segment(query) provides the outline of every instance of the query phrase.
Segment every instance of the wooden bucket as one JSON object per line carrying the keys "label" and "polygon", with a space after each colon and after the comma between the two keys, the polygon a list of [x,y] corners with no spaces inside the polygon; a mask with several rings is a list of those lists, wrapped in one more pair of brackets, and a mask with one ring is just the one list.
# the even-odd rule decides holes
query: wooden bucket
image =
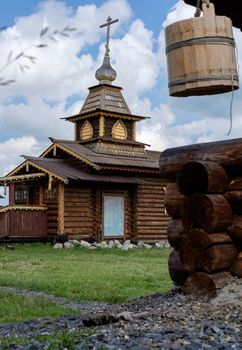
{"label": "wooden bucket", "polygon": [[239,88],[239,80],[237,70],[235,52],[235,43],[233,37],[232,26],[232,22],[229,17],[215,15],[214,5],[211,3],[207,4],[203,3],[202,7],[203,11],[203,17],[196,17],[176,22],[166,27],[165,31],[169,94],[172,96],[183,97],[197,95],[210,95],[228,92]]}

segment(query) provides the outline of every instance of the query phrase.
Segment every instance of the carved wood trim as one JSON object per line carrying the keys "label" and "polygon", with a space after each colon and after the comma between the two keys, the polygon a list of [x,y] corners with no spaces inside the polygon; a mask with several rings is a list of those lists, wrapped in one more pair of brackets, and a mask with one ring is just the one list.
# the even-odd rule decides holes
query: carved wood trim
{"label": "carved wood trim", "polygon": [[91,124],[87,119],[83,124],[80,131],[80,136],[81,140],[87,140],[92,138],[93,136],[93,128]]}
{"label": "carved wood trim", "polygon": [[112,131],[112,137],[119,140],[126,140],[127,138],[127,131],[126,127],[123,122],[122,120],[118,120],[113,126]]}
{"label": "carved wood trim", "polygon": [[105,120],[104,116],[100,116],[99,121],[99,136],[102,137],[105,135]]}

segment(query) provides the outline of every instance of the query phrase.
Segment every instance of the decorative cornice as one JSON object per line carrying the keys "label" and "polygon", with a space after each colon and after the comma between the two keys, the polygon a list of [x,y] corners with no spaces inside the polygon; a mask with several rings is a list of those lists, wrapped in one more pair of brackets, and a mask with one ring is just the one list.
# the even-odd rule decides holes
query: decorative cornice
{"label": "decorative cornice", "polygon": [[95,111],[88,112],[85,114],[79,114],[71,116],[66,118],[61,118],[68,121],[73,122],[89,118],[103,116],[108,116],[121,119],[125,119],[129,120],[140,121],[146,119],[150,119],[150,117],[141,116],[133,115],[129,115],[120,113],[116,113],[108,111],[105,111],[98,109]]}
{"label": "decorative cornice", "polygon": [[40,173],[34,173],[32,174],[27,174],[19,175],[7,176],[0,178],[0,183],[5,181],[9,182],[21,180],[26,180],[35,178],[44,177],[46,176],[46,174]]}
{"label": "decorative cornice", "polygon": [[18,210],[35,211],[46,211],[47,209],[47,207],[45,206],[21,206],[15,205],[13,206],[7,206],[0,208],[0,213],[1,213],[14,210]]}

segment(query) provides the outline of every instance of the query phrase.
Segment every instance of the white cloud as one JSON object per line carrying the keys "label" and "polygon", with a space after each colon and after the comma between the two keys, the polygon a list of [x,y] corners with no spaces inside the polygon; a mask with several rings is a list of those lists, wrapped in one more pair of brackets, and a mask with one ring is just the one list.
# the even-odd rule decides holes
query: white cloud
{"label": "white cloud", "polygon": [[0,176],[2,176],[10,171],[16,166],[17,162],[23,161],[23,158],[20,158],[21,155],[28,155],[30,154],[34,156],[40,152],[40,146],[37,141],[34,137],[23,137],[21,138],[11,138],[4,142],[0,143],[0,164],[4,164],[0,169]]}

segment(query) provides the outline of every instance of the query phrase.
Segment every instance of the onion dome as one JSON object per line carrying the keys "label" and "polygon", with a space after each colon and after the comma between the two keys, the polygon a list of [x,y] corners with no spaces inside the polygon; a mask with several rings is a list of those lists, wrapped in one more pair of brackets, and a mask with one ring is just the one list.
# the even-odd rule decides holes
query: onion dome
{"label": "onion dome", "polygon": [[101,67],[96,71],[95,76],[96,78],[99,82],[99,84],[112,84],[112,82],[116,79],[117,75],[116,71],[112,68],[110,61],[110,58],[108,53],[106,53],[104,57],[103,63]]}

